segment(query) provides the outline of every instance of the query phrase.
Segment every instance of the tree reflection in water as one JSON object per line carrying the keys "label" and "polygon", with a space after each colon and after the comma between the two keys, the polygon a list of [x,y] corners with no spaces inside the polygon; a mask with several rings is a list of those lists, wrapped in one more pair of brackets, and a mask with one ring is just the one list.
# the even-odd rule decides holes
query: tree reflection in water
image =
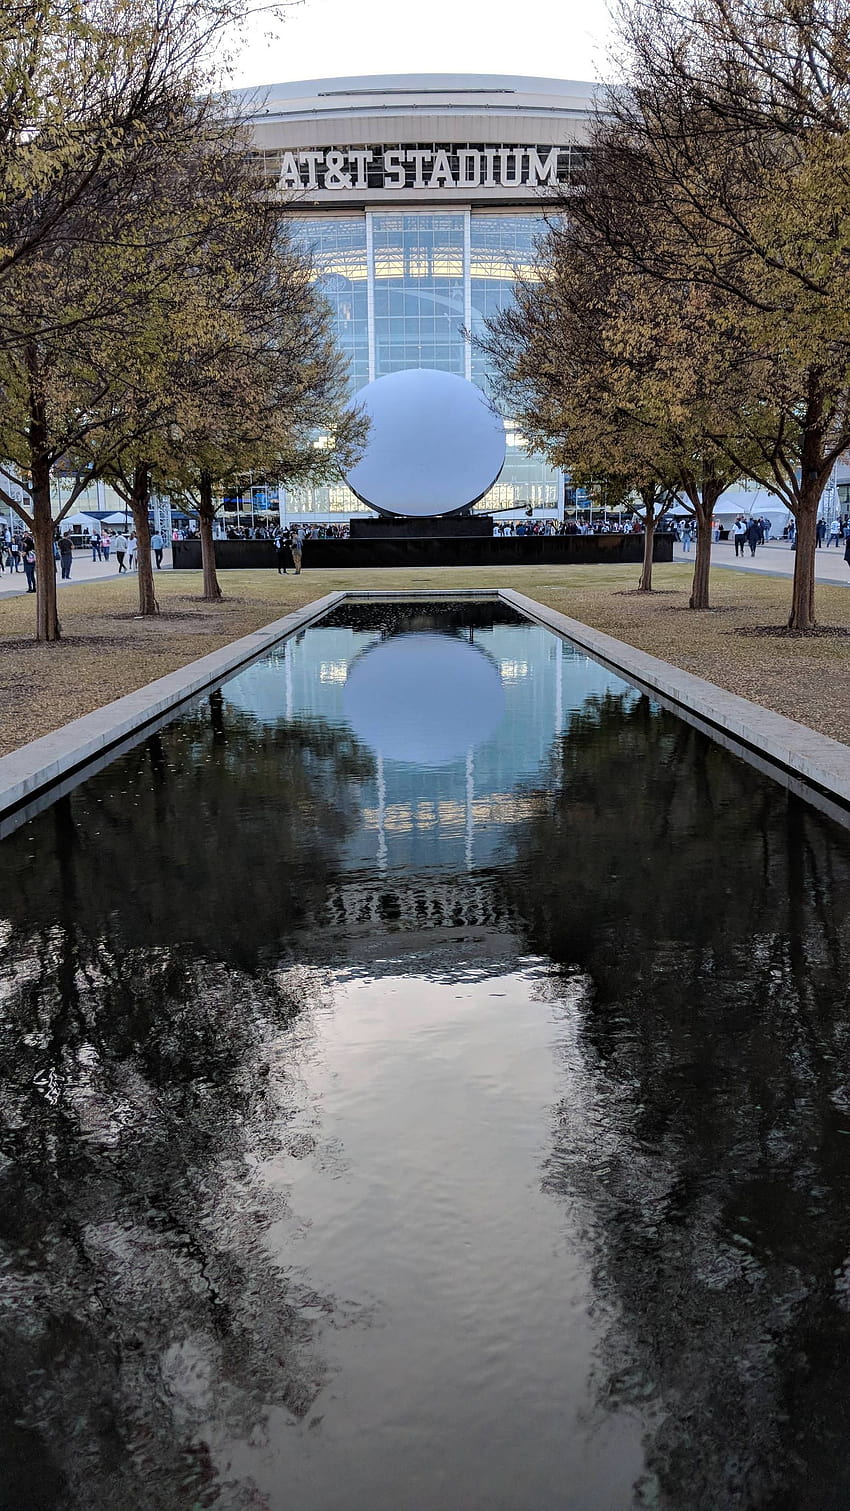
{"label": "tree reflection in water", "polygon": [[506,878],[511,903],[526,922],[526,944],[557,962],[564,1005],[578,999],[572,1069],[586,1104],[579,1115],[569,1099],[559,1107],[544,1175],[546,1188],[584,1211],[599,1295],[610,1307],[611,1322],[600,1388],[608,1405],[635,1406],[648,1414],[647,1466],[639,1503],[670,1508],[839,1508],[850,1504],[850,1469],[846,1453],[850,1418],[850,1003],[848,999],[850,856],[848,836],[683,724],[629,693],[587,705],[563,737],[551,783],[537,793],[537,814],[519,832],[516,865]]}
{"label": "tree reflection in water", "polygon": [[339,1309],[335,1298],[301,1294],[274,1261],[267,1235],[281,1209],[253,1172],[269,1149],[308,1135],[295,1122],[309,1116],[275,1046],[283,1027],[295,1031],[320,991],[315,977],[279,969],[289,930],[323,901],[340,843],[357,817],[353,793],[372,766],[350,740],[318,722],[272,727],[229,715],[215,698],[210,707],[129,755],[3,844],[3,1090],[0,1106],[0,1237],[3,1352],[2,1441],[4,1511],[138,1508],[165,1511],[222,1504],[236,1508],[263,1504],[249,1484],[220,1478],[228,1444],[263,1434],[266,1411],[276,1406],[298,1419],[309,1407],[323,1379],[309,1318]]}

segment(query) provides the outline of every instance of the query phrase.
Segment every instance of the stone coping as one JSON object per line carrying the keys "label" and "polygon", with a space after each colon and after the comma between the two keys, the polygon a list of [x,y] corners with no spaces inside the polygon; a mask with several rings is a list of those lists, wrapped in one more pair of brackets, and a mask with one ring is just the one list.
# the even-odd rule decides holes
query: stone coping
{"label": "stone coping", "polygon": [[0,758],[0,820],[23,807],[68,776],[108,753],[114,755],[140,734],[162,724],[171,713],[192,697],[215,688],[236,672],[264,655],[274,646],[315,621],[344,600],[347,594],[338,590],[278,620],[192,662]]}
{"label": "stone coping", "polygon": [[705,731],[709,735],[845,824],[850,823],[850,747],[592,628],[511,589],[481,588],[455,590],[355,590],[334,592],[20,748],[0,759],[0,836],[34,813],[163,724],[187,701],[218,686],[278,644],[346,601],[501,600],[525,617],[552,630]]}
{"label": "stone coping", "polygon": [[659,697],[673,711],[699,723],[710,734],[718,733],[724,743],[774,777],[776,766],[799,781],[793,788],[805,797],[809,786],[834,801],[832,815],[846,822],[850,816],[850,746],[731,692],[545,606],[519,592],[502,589],[499,596],[519,612],[559,634],[631,682]]}

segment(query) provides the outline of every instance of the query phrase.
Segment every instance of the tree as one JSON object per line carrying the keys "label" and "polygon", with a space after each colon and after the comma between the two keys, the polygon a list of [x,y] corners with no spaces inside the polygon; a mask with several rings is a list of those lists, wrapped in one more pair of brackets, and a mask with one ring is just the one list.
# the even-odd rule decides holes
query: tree
{"label": "tree", "polygon": [[699,0],[682,8],[668,0],[641,0],[622,13],[618,49],[626,55],[628,88],[610,92],[595,127],[585,186],[575,198],[574,219],[625,266],[667,290],[700,287],[717,303],[715,345],[733,380],[725,414],[716,416],[711,437],[736,468],[780,496],[797,519],[797,549],[789,627],[802,632],[814,626],[814,554],[817,511],[834,463],[850,443],[850,310],[844,252],[850,233],[850,93],[846,79],[850,14],[843,1],[827,8],[812,0],[791,6],[783,0]]}
{"label": "tree", "polygon": [[[89,470],[106,477],[132,510],[139,547],[138,574],[141,614],[157,613],[149,545],[149,503],[153,480],[172,486],[190,470],[186,427],[221,426],[224,385],[230,384],[239,423],[261,415],[275,466],[299,423],[302,387],[310,385],[317,420],[323,411],[343,430],[349,422],[336,410],[338,364],[331,350],[323,307],[312,295],[309,262],[301,256],[280,224],[280,205],[261,192],[246,151],[247,143],[239,121],[212,117],[199,126],[192,159],[163,173],[155,215],[165,228],[178,221],[182,227],[182,253],[169,259],[155,297],[142,304],[114,355],[117,375],[100,420],[82,449]],[[211,550],[205,564],[215,572]]]}
{"label": "tree", "polygon": [[[175,164],[193,155],[198,119],[221,110],[214,93],[221,75],[222,36],[250,13],[250,0],[91,0],[83,9],[68,0],[10,0],[0,15],[0,345],[27,343],[36,324],[41,333],[76,330],[81,313],[73,304],[39,316],[38,306],[21,302],[21,274],[30,284],[44,260],[88,241],[122,250],[144,242],[152,208],[157,205],[158,173],[150,171],[168,149]],[[121,278],[113,284],[101,265],[100,308],[105,319],[124,308]],[[155,254],[162,241],[148,241],[147,250]],[[179,226],[169,234],[180,239]]]}
{"label": "tree", "polygon": [[[163,212],[163,186],[190,183],[200,144],[225,127],[226,107],[210,94],[209,50],[226,26],[245,11],[238,0],[156,0],[130,8],[125,0],[96,0],[83,15],[70,6],[22,6],[0,31],[0,79],[8,86],[0,117],[0,444],[0,494],[34,534],[37,562],[36,637],[50,641],[60,637],[52,556],[54,529],[93,474],[85,463],[96,436],[103,438],[100,459],[116,453],[117,435],[105,429],[121,400],[121,351],[144,326],[174,271],[197,260],[197,222]],[[50,505],[50,470],[60,462],[78,475],[55,521]],[[26,503],[16,495],[25,486]]]}
{"label": "tree", "polygon": [[[61,338],[42,338],[0,353],[0,455],[8,460],[0,467],[0,495],[32,532],[36,555],[36,632],[38,640],[49,641],[59,638],[53,546],[55,527],[71,508],[88,480],[83,470],[78,471],[67,497],[54,518],[51,494],[51,469],[77,454],[95,430],[102,428],[101,416],[114,383],[107,338],[97,324],[90,327],[81,321],[72,346]],[[60,265],[42,272],[39,295],[41,306],[65,307],[68,300],[92,301],[93,291],[87,280]],[[18,486],[25,492],[26,504],[19,501]]]}
{"label": "tree", "polygon": [[202,553],[204,599],[215,601],[222,596],[216,573],[212,524],[220,505],[218,492],[251,471],[263,475],[268,482],[321,481],[337,476],[357,459],[366,431],[365,417],[348,405],[346,363],[334,344],[328,309],[317,294],[309,258],[296,248],[281,220],[267,211],[263,231],[240,245],[239,259],[226,262],[224,280],[201,269],[192,295],[207,312],[200,328],[212,333],[209,346],[195,351],[185,381],[176,387],[157,470],[162,487],[177,493],[198,518]]}
{"label": "tree", "polygon": [[488,322],[488,336],[478,339],[493,365],[497,387],[519,421],[532,449],[544,453],[555,466],[564,467],[578,484],[600,477],[616,477],[618,491],[627,493],[644,523],[644,554],[639,590],[652,591],[652,561],[656,526],[675,501],[676,467],[669,448],[646,421],[633,392],[625,391],[619,343],[614,351],[609,340],[612,290],[602,271],[586,259],[573,262],[561,228],[553,227],[537,255],[534,279],[518,283],[513,303]]}
{"label": "tree", "polygon": [[[489,337],[483,341],[511,406],[520,406],[523,427],[539,447],[568,467],[574,478],[605,471],[631,476],[640,496],[650,480],[670,506],[676,496],[693,514],[697,523],[697,547],[690,608],[708,608],[712,517],[719,498],[741,473],[713,435],[722,412],[719,401],[729,388],[727,361],[716,343],[716,311],[702,288],[681,289],[656,284],[616,255],[601,236],[564,202],[538,249],[534,278],[520,287],[516,303],[489,322]],[[647,506],[652,492],[646,494],[647,540],[641,588],[651,587],[652,534],[659,514]],[[594,193],[605,179],[605,146],[598,142],[591,174],[578,196]]]}
{"label": "tree", "polygon": [[[664,288],[628,273],[617,263],[610,271],[609,294],[610,322],[603,327],[603,338],[609,354],[612,386],[633,415],[635,424],[644,428],[651,448],[655,448],[672,480],[672,489],[696,521],[696,550],[689,608],[706,610],[710,605],[710,568],[713,518],[720,497],[741,476],[741,457],[752,456],[752,447],[740,446],[741,456],[733,462],[715,437],[717,428],[724,420],[729,402],[737,402],[742,411],[746,400],[730,375],[728,355],[716,340],[717,300],[711,302],[701,287]],[[613,298],[617,278],[624,284],[619,299]]]}

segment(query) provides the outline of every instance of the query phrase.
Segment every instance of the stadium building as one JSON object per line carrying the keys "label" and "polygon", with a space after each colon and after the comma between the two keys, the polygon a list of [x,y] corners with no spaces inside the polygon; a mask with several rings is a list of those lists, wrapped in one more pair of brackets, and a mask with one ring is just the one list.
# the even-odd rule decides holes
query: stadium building
{"label": "stadium building", "polygon": [[[505,76],[405,75],[290,82],[242,92],[242,107],[248,110],[259,171],[288,198],[296,234],[312,251],[324,294],[333,311],[337,341],[348,360],[352,394],[374,379],[402,369],[437,368],[465,377],[488,390],[487,362],[469,338],[511,299],[514,278],[530,273],[534,244],[543,227],[546,195],[556,184],[568,184],[582,153],[594,88],[590,84]],[[507,460],[498,481],[476,507],[549,517],[562,514],[565,496],[564,478],[525,450],[522,437],[506,415]],[[292,490],[280,500],[289,519],[337,520],[366,510],[347,487],[340,485]],[[247,508],[277,510],[278,500],[259,486],[243,500]]]}

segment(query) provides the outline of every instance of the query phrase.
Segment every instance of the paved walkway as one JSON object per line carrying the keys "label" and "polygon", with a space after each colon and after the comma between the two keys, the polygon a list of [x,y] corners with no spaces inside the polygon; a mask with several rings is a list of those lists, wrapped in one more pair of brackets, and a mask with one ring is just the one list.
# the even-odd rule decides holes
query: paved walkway
{"label": "paved walkway", "polygon": [[[771,542],[757,548],[755,557],[750,556],[749,548],[745,547],[745,556],[736,558],[733,541],[712,543],[712,566],[724,567],[744,572],[754,572],[764,575],[789,576],[793,575],[795,554],[786,542]],[[840,547],[820,547],[816,554],[816,581],[823,583],[840,583],[850,587],[850,568],[844,559],[844,541]],[[695,552],[684,553],[680,544],[674,544],[674,561],[693,562]]]}
{"label": "paved walkway", "polygon": [[[79,583],[112,578],[118,576],[117,563],[113,552],[108,562],[92,562],[90,550],[86,552],[75,552],[72,567],[72,577],[68,580],[63,580],[60,575],[60,570],[57,563],[57,584],[62,590]],[[19,574],[10,573],[7,569],[0,578],[0,598],[8,598],[26,592],[26,578],[22,568]],[[171,548],[165,550],[163,561],[163,570],[171,567]],[[128,575],[135,576],[134,572]]]}

